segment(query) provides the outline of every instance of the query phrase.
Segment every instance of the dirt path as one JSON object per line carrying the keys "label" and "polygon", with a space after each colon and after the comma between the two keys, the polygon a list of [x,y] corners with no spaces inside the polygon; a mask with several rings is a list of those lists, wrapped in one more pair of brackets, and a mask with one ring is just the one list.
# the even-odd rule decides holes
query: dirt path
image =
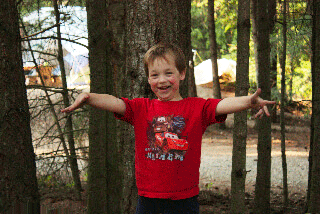
{"label": "dirt path", "polygon": [[[233,136],[233,115],[229,115],[226,124],[229,129],[221,131],[215,126],[209,127],[203,137],[201,166],[200,169],[200,179],[202,188],[218,189],[223,192],[227,193],[230,191],[231,183],[232,152]],[[306,193],[308,178],[308,171],[309,139],[310,135],[309,124],[311,122],[300,117],[295,117],[286,113],[286,152],[287,158],[289,193],[292,195],[305,195]],[[254,128],[255,120],[248,120],[247,157],[246,167],[248,172],[246,179],[246,190],[251,193],[254,191],[254,187],[256,175],[257,155],[257,133]],[[272,191],[277,192],[281,192],[282,182],[282,171],[280,127],[279,124],[272,124],[272,154],[271,185]],[[198,96],[205,98],[212,98],[212,89],[204,87],[197,87]],[[222,92],[222,97],[234,96],[233,92]]]}
{"label": "dirt path", "polygon": [[[231,188],[232,151],[232,130],[229,130],[218,133],[212,131],[207,132],[203,140],[201,165],[200,170],[200,179],[202,188],[218,189],[227,194]],[[288,173],[289,194],[294,194],[305,195],[306,193],[308,178],[308,149],[304,146],[298,145],[298,142],[288,141],[286,150]],[[247,172],[246,183],[246,189],[249,193],[253,193],[256,176],[257,154],[257,137],[248,135],[247,150],[246,154],[247,158],[246,165]],[[271,185],[272,190],[276,193],[281,192],[282,182],[282,168],[281,151],[279,139],[275,136],[273,137],[272,154]]]}

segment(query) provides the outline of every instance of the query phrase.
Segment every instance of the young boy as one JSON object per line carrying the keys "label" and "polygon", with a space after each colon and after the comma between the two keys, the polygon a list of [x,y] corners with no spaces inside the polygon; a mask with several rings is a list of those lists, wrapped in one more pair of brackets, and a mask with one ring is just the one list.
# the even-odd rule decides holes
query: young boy
{"label": "young boy", "polygon": [[269,115],[266,105],[276,103],[262,99],[258,96],[261,92],[260,88],[252,96],[226,98],[221,100],[214,99],[188,98],[183,99],[180,95],[179,90],[180,81],[184,80],[186,71],[186,62],[182,51],[174,45],[164,43],[160,43],[149,49],[144,58],[145,70],[152,90],[158,99],[137,98],[131,100],[124,98],[120,99],[108,94],[81,93],[70,107],[62,110],[62,112],[70,112],[86,104],[104,110],[114,112],[116,117],[133,125],[135,132],[135,157],[136,179],[139,197],[137,209],[138,214],[146,213],[155,214],[161,213],[165,214],[178,213],[199,213],[199,205],[197,198],[199,191],[199,173],[202,135],[210,124],[224,122],[227,114],[238,112],[251,108],[260,109],[256,116]]}

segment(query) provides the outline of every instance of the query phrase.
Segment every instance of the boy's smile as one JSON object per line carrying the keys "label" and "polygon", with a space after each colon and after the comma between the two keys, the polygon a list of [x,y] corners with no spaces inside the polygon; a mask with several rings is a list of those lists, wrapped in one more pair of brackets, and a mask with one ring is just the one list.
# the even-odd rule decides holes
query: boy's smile
{"label": "boy's smile", "polygon": [[180,73],[177,69],[173,58],[170,54],[166,54],[165,57],[159,57],[155,59],[153,63],[150,63],[148,67],[149,73],[148,81],[150,85],[153,92],[155,93],[159,100],[164,101],[177,101],[182,99],[179,92],[179,84],[181,79],[182,81],[185,77],[185,72]]}

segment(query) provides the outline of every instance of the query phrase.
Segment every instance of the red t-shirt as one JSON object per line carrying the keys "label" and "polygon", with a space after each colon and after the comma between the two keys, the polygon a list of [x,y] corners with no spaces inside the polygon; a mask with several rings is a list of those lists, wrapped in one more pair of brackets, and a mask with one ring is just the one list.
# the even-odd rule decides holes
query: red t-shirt
{"label": "red t-shirt", "polygon": [[126,105],[126,111],[124,116],[116,115],[116,117],[133,125],[135,132],[135,158],[136,180],[139,195],[151,198],[163,198],[176,200],[189,198],[199,194],[199,173],[202,135],[210,124],[223,122],[226,118],[226,115],[215,117],[215,111],[217,104],[221,101],[217,99],[188,98],[178,101],[169,101],[165,102],[154,99],[142,98],[130,99],[122,98]]}

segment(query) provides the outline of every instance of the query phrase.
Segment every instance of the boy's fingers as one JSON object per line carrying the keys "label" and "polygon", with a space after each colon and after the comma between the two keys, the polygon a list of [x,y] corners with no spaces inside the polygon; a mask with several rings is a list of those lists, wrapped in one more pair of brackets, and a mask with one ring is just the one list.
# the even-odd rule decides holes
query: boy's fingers
{"label": "boy's fingers", "polygon": [[261,93],[261,89],[259,87],[253,95],[253,98],[257,98]]}
{"label": "boy's fingers", "polygon": [[267,116],[270,116],[270,114],[268,110],[267,106],[264,106],[264,111]]}
{"label": "boy's fingers", "polygon": [[261,90],[259,87],[253,95],[252,94],[251,100],[251,104],[256,105],[258,103],[258,99],[261,92]]}
{"label": "boy's fingers", "polygon": [[263,106],[258,112],[255,116],[255,118],[258,118],[259,116],[259,119],[263,119],[262,118],[265,113],[267,117],[268,116],[269,118],[270,114],[268,109],[267,106]]}
{"label": "boy's fingers", "polygon": [[259,118],[258,117],[261,119],[262,114],[263,116],[263,109],[261,109],[255,114],[255,118]]}
{"label": "boy's fingers", "polygon": [[75,101],[72,105],[68,107],[61,110],[61,112],[65,113],[69,113],[77,109],[82,107],[87,101],[89,99],[89,95],[87,94],[81,94]]}
{"label": "boy's fingers", "polygon": [[263,113],[262,113],[259,118],[261,120],[263,116]]}
{"label": "boy's fingers", "polygon": [[71,111],[69,110],[69,106],[68,108],[62,109],[61,112],[64,113]]}
{"label": "boy's fingers", "polygon": [[268,101],[267,105],[268,104],[276,104],[276,101]]}
{"label": "boy's fingers", "polygon": [[71,107],[73,106],[70,106],[66,108],[61,110],[62,113],[68,113],[74,110],[75,109]]}

